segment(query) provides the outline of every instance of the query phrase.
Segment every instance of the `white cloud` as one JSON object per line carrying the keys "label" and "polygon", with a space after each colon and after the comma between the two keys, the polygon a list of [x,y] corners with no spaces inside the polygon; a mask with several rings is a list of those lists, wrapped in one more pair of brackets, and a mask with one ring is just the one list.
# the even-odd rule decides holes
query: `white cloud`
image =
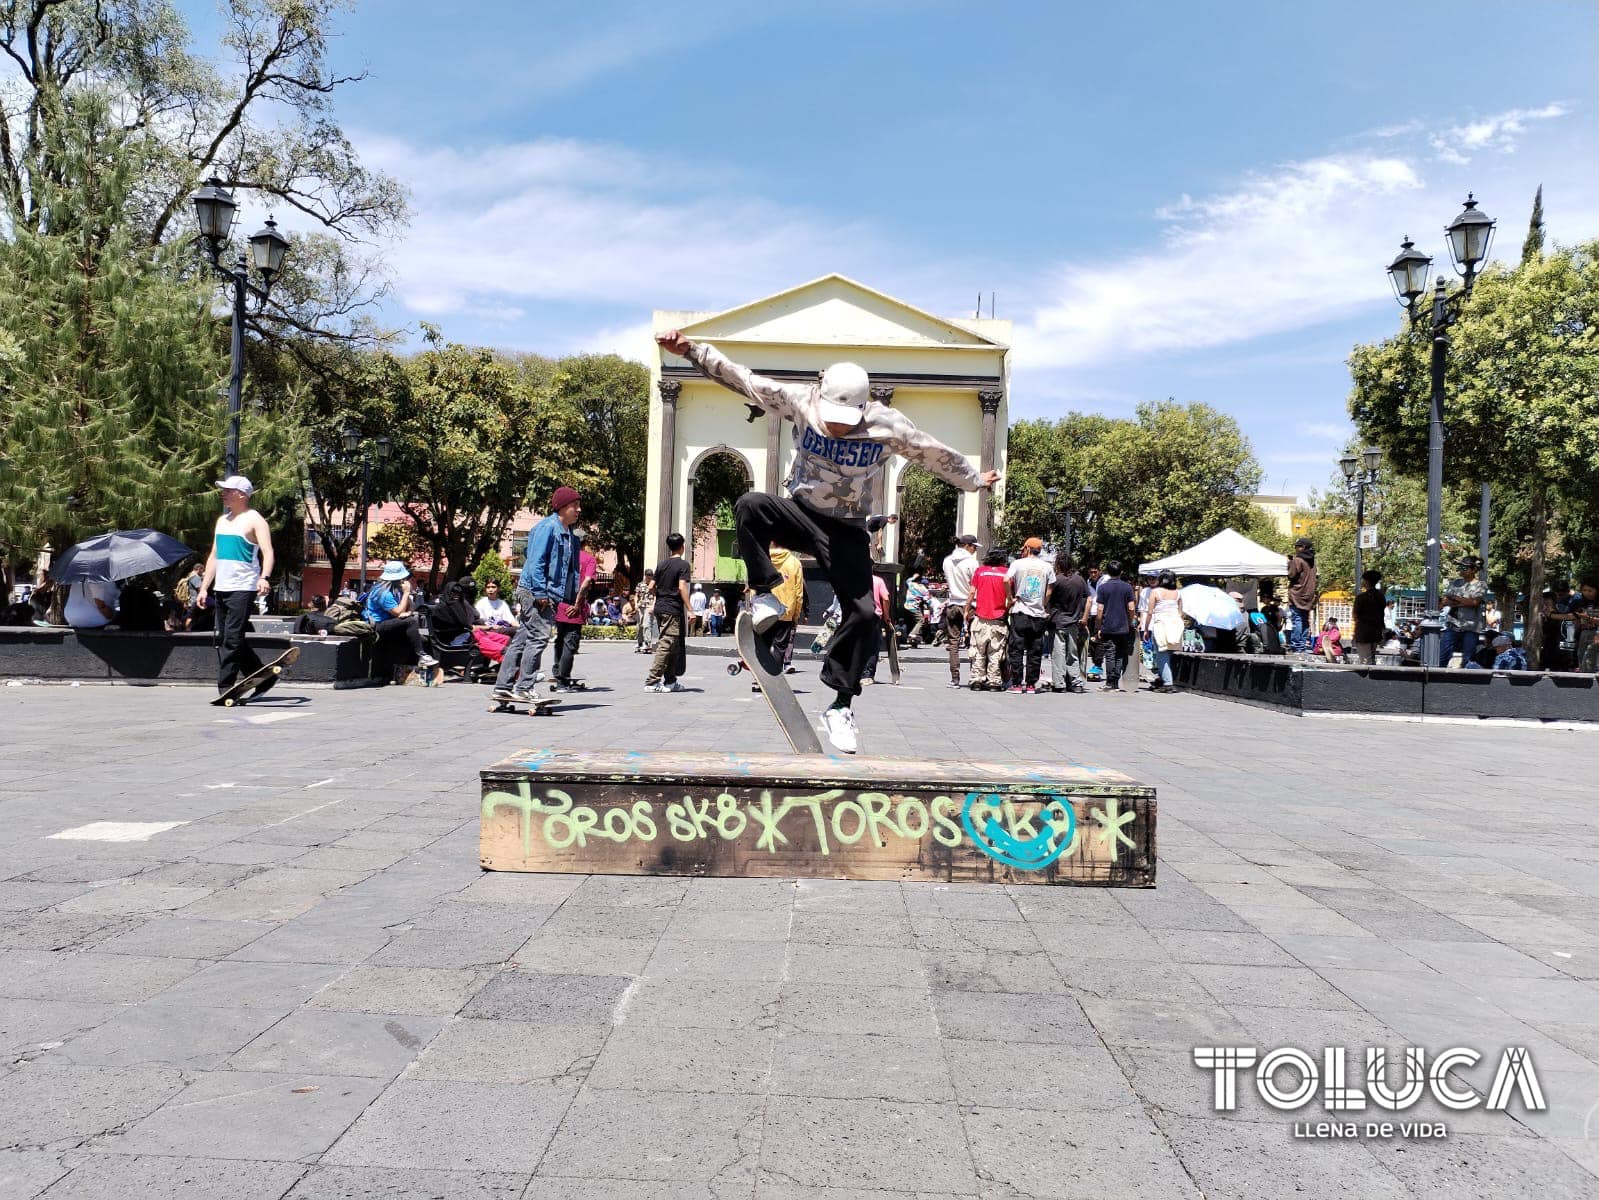
{"label": "white cloud", "polygon": [[417,315],[433,318],[512,310],[534,302],[608,305],[706,307],[727,306],[831,270],[849,270],[875,258],[873,235],[862,225],[833,221],[751,197],[731,173],[697,169],[688,179],[702,190],[685,195],[681,159],[658,161],[621,148],[572,141],[544,140],[465,150],[414,147],[394,138],[364,137],[359,140],[364,162],[397,176],[412,192],[413,216],[410,228],[389,254],[399,300]]}
{"label": "white cloud", "polygon": [[1471,154],[1486,151],[1513,153],[1529,122],[1557,119],[1569,115],[1570,107],[1562,102],[1553,102],[1538,108],[1516,108],[1430,134],[1429,141],[1437,159],[1452,165],[1464,165],[1472,161]]}
{"label": "white cloud", "polygon": [[1350,430],[1346,425],[1329,422],[1300,422],[1297,427],[1301,436],[1323,439],[1341,443],[1349,434]]}

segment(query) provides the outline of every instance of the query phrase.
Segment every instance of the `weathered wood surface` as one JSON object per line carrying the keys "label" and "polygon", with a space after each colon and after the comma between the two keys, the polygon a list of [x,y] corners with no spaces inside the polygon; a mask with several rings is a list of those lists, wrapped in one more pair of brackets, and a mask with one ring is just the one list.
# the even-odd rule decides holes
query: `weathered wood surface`
{"label": "weathered wood surface", "polygon": [[868,879],[1155,886],[1155,790],[1110,770],[1079,764],[1065,766],[798,755],[604,751],[580,753],[525,751],[482,771],[481,862],[486,869],[511,871]]}

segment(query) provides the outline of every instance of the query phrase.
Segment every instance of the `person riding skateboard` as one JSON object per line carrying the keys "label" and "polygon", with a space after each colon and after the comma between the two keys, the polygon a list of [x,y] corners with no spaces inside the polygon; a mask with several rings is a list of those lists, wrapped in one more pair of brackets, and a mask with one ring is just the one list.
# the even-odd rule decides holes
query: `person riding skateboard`
{"label": "person riding skateboard", "polygon": [[274,565],[274,554],[268,522],[249,505],[254,486],[245,476],[234,474],[216,483],[225,512],[216,520],[213,544],[195,600],[197,609],[206,607],[208,598],[214,602],[220,650],[218,692],[225,692],[242,676],[250,676],[265,665],[244,638],[254,601],[270,591],[269,579]]}
{"label": "person riding skateboard", "polygon": [[840,752],[855,753],[859,743],[852,703],[874,644],[878,618],[873,601],[871,545],[865,522],[872,511],[873,488],[885,471],[889,454],[898,453],[966,492],[993,487],[1000,478],[998,471],[977,472],[963,456],[918,428],[900,411],[871,399],[868,373],[856,363],[832,364],[814,384],[783,384],[734,363],[714,348],[673,329],[655,338],[666,351],[686,359],[708,377],[747,398],[756,408],[794,421],[795,457],[787,483],[788,497],[748,491],[735,504],[737,542],[754,596],[750,611],[754,631],[764,634],[785,616],[785,603],[773,594],[783,581],[767,550],[772,541],[815,557],[841,604],[842,621],[830,640],[820,678],[836,695],[822,717],[828,738]]}

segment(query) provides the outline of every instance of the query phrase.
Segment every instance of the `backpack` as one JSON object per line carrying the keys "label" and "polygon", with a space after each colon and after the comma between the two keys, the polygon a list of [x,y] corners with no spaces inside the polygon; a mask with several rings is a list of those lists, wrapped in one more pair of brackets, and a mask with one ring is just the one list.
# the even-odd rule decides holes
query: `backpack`
{"label": "backpack", "polygon": [[341,598],[333,601],[328,605],[323,615],[336,623],[351,619],[359,619],[361,615],[361,610],[355,603]]}
{"label": "backpack", "polygon": [[376,630],[371,623],[358,617],[348,617],[337,622],[332,628],[331,632],[336,635],[345,636],[362,637],[374,635]]}

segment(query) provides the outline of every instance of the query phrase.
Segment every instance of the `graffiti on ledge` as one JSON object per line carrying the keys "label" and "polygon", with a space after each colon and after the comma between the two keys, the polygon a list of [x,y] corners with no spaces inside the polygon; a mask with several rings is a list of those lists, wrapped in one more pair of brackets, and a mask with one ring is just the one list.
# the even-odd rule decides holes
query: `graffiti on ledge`
{"label": "graffiti on ledge", "polygon": [[[917,842],[929,836],[939,845],[953,850],[966,840],[994,861],[1018,870],[1038,871],[1078,849],[1084,838],[1072,800],[1056,792],[939,794],[929,797],[834,788],[811,794],[775,794],[768,788],[744,800],[725,792],[660,803],[642,799],[624,804],[596,806],[576,803],[566,790],[520,780],[513,790],[491,790],[482,797],[482,817],[489,821],[500,808],[519,814],[523,856],[531,855],[536,832],[551,851],[585,847],[592,841],[653,844],[663,838],[676,842],[735,841],[754,831],[756,851],[772,854],[793,846],[794,820],[815,835],[816,850],[824,856],[865,839],[882,848],[892,838]],[[1133,810],[1122,811],[1114,796],[1089,811],[1100,847],[1114,863],[1119,846],[1137,846],[1123,828],[1136,820]]]}

